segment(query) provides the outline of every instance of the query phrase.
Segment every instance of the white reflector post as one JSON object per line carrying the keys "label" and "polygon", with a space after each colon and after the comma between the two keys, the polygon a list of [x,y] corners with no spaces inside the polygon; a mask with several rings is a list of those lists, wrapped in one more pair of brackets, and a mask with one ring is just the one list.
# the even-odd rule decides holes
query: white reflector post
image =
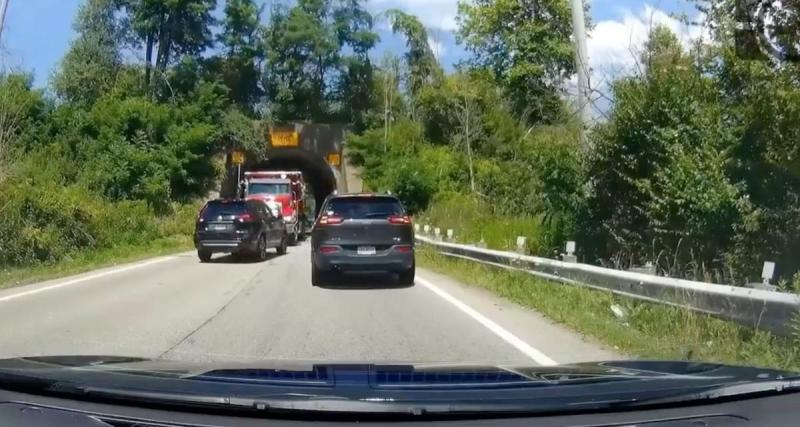
{"label": "white reflector post", "polygon": [[763,265],[761,276],[765,284],[770,282],[769,281],[773,278],[775,269],[775,263],[773,262],[765,261]]}

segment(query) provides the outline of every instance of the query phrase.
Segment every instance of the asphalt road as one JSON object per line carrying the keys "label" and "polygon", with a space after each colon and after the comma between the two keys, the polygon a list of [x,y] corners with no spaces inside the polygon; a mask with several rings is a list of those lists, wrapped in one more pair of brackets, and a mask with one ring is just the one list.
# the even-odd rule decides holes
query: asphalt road
{"label": "asphalt road", "polygon": [[474,362],[548,364],[610,359],[621,357],[531,312],[485,291],[460,284],[446,277],[419,269],[416,286],[399,288],[389,279],[381,277],[361,277],[348,280],[345,288],[326,289],[311,287],[308,243],[290,249],[289,255],[274,257],[265,262],[235,262],[229,257],[216,257],[210,264],[201,264],[192,252],[94,271],[88,274],[0,291],[0,357],[78,354],[120,355],[198,361],[243,361],[279,359],[369,362]]}

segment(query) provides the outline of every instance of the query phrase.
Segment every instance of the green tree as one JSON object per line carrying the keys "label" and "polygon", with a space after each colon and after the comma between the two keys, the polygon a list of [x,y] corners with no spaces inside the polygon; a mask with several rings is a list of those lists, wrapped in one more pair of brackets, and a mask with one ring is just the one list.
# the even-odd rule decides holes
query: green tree
{"label": "green tree", "polygon": [[278,121],[302,120],[325,121],[329,118],[331,98],[327,87],[333,72],[337,69],[339,62],[339,45],[337,35],[330,23],[331,8],[327,0],[299,0],[297,5],[287,10],[278,7],[272,12],[270,22],[266,32],[267,62],[265,73],[265,86],[270,105],[269,109],[272,116]]}
{"label": "green tree", "polygon": [[288,9],[278,8],[273,11],[266,33],[267,58],[264,83],[269,101],[269,111],[276,121],[305,120],[321,122],[332,120],[339,120],[351,123],[355,129],[362,129],[366,126],[367,114],[377,103],[374,94],[373,68],[368,54],[378,40],[377,34],[372,31],[373,18],[362,6],[363,0],[350,0],[334,3],[330,0],[299,0],[297,5]]}
{"label": "green tree", "polygon": [[19,74],[4,75],[0,73],[0,182],[9,174],[11,156],[13,152],[20,151],[30,144],[30,140],[36,134],[35,125],[44,119],[47,107],[40,91],[32,90],[32,76]]}
{"label": "green tree", "polygon": [[527,123],[552,122],[560,118],[563,110],[559,87],[575,72],[573,46],[570,38],[572,30],[570,10],[567,0],[477,0],[459,3],[459,38],[473,55],[470,61],[472,66],[489,70],[504,89],[516,114]]}
{"label": "green tree", "polygon": [[117,75],[122,65],[120,54],[120,41],[125,33],[121,24],[115,17],[117,6],[113,0],[89,0],[81,6],[74,27],[79,36],[71,45],[69,50],[62,61],[60,70],[53,80],[53,86],[57,94],[67,101],[87,104],[91,104],[115,85]]}
{"label": "green tree", "polygon": [[376,98],[380,100],[382,104],[382,109],[381,113],[384,132],[383,143],[384,151],[386,151],[389,137],[391,132],[392,123],[395,119],[399,118],[404,108],[400,94],[400,59],[387,51],[383,56],[374,88]]}
{"label": "green tree", "polygon": [[[196,56],[213,43],[211,26],[214,22],[212,12],[216,6],[216,0],[116,0],[118,5],[125,13],[125,19],[130,23],[133,33],[129,40],[133,47],[145,47],[145,82],[147,88],[152,86],[157,94],[166,80],[167,67],[183,55]],[[151,75],[153,69],[156,73],[155,80]]]}
{"label": "green tree", "polygon": [[592,180],[593,194],[589,201],[589,212],[593,219],[587,223],[586,246],[600,244],[598,257],[609,257],[614,254],[632,262],[643,262],[642,257],[670,261],[670,265],[661,265],[673,274],[686,274],[682,269],[691,263],[721,269],[736,226],[741,219],[740,189],[726,174],[734,137],[731,127],[726,124],[719,92],[713,79],[688,64],[689,58],[680,50],[676,37],[665,28],[653,29],[642,58],[651,61],[644,74],[618,80],[613,86],[614,102],[608,122],[598,127],[592,136],[594,148],[591,153],[588,172]]}
{"label": "green tree", "polygon": [[229,89],[229,98],[246,111],[253,111],[255,104],[263,96],[263,91],[260,85],[261,76],[260,67],[264,57],[263,42],[261,36],[260,17],[262,9],[257,6],[254,0],[229,0],[225,2],[224,16],[222,23],[222,30],[217,39],[224,51],[222,57],[212,59],[209,65],[220,77]]}
{"label": "green tree", "polygon": [[792,1],[728,0],[693,0],[696,6],[705,17],[705,24],[711,29],[712,37],[719,43],[734,50],[741,59],[768,59],[775,62],[800,62],[800,3]]}
{"label": "green tree", "polygon": [[356,131],[362,131],[367,127],[370,111],[376,107],[379,101],[375,95],[374,69],[369,57],[369,53],[378,41],[378,36],[373,30],[373,17],[362,7],[363,0],[345,0],[333,12],[334,25],[341,47],[347,46],[353,53],[349,55],[342,55],[342,70],[336,97],[341,106],[340,113],[340,120],[351,124]]}
{"label": "green tree", "polygon": [[800,222],[797,215],[800,210],[800,146],[796,143],[800,138],[800,87],[796,76],[800,75],[797,65],[789,64],[776,68],[768,62],[739,59],[732,50],[724,50],[716,76],[725,98],[724,108],[728,113],[728,126],[735,132],[737,139],[730,152],[734,159],[728,168],[733,179],[743,184],[747,195],[747,203],[751,208],[744,224],[738,229],[734,261],[740,270],[747,271],[756,278],[758,268],[764,259],[775,260],[781,268],[780,274],[787,277],[800,268],[800,263],[794,255],[800,248]]}
{"label": "green tree", "polygon": [[428,32],[417,17],[398,10],[391,10],[386,13],[394,32],[402,34],[406,39],[407,51],[404,55],[407,69],[406,87],[410,96],[414,99],[426,85],[438,84],[442,81],[444,73],[428,43]]}

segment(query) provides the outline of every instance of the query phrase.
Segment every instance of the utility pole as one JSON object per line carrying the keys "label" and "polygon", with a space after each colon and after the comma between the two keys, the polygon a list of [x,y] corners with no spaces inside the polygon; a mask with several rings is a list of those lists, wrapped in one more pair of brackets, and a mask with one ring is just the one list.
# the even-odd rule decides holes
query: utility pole
{"label": "utility pole", "polygon": [[583,0],[571,0],[573,30],[573,34],[575,41],[575,46],[577,77],[577,99],[581,122],[581,142],[585,149],[587,145],[586,131],[591,119],[591,114],[589,108],[590,97],[589,82],[589,68],[586,41],[586,33]]}
{"label": "utility pole", "polygon": [[2,36],[4,25],[7,9],[10,2],[10,0],[0,0],[1,3],[0,8],[0,42],[2,42]]}

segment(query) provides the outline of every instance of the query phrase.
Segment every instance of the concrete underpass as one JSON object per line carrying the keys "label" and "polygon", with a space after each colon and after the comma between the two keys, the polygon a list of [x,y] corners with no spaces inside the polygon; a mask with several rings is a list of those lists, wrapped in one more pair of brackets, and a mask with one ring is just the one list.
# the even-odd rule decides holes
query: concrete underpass
{"label": "concrete underpass", "polygon": [[326,197],[334,191],[341,193],[362,191],[362,183],[357,171],[346,163],[346,154],[345,127],[341,125],[311,124],[296,124],[274,127],[265,139],[266,155],[262,158],[246,152],[245,161],[240,170],[232,162],[230,153],[226,162],[228,173],[221,189],[221,196],[234,198],[239,174],[243,175],[245,171],[266,170],[298,170],[302,172],[308,189],[308,193],[314,196],[316,206],[320,206]]}

